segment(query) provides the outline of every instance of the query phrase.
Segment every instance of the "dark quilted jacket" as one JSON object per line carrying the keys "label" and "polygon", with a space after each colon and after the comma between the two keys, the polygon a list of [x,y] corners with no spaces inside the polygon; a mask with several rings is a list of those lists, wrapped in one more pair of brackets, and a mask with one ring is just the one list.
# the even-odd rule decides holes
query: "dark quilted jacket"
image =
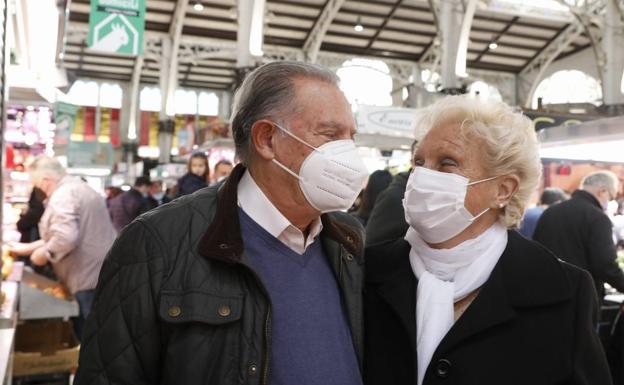
{"label": "dark quilted jacket", "polygon": [[[75,385],[108,384],[169,384],[192,385],[266,384],[270,375],[271,313],[270,302],[265,289],[252,269],[244,252],[237,212],[237,184],[244,172],[243,166],[237,166],[223,187],[208,188],[160,207],[140,217],[125,229],[112,247],[101,271],[94,304],[84,330],[78,370]],[[356,220],[343,213],[322,215],[323,227],[321,241],[336,277],[350,325],[354,344],[361,366],[362,360],[362,338],[363,230]]]}

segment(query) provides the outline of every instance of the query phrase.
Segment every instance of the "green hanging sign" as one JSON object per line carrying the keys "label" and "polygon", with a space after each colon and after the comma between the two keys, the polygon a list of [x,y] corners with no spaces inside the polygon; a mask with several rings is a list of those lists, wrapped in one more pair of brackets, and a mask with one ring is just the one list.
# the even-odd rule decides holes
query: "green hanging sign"
{"label": "green hanging sign", "polygon": [[137,56],[142,53],[145,22],[145,10],[146,12],[145,0],[91,0],[91,8],[89,24],[88,47],[94,50],[113,53]]}

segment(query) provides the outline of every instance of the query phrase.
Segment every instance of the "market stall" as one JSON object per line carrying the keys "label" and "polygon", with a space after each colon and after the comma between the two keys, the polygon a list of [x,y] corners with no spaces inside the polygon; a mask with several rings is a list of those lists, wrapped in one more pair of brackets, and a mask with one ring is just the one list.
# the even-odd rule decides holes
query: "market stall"
{"label": "market stall", "polygon": [[79,344],[72,330],[70,318],[78,315],[78,304],[67,293],[59,283],[35,273],[22,262],[16,262],[5,252],[3,259],[2,304],[0,312],[0,378],[4,378],[6,384],[14,383],[21,384],[31,383],[34,379],[48,383],[68,383],[70,375],[77,368]]}

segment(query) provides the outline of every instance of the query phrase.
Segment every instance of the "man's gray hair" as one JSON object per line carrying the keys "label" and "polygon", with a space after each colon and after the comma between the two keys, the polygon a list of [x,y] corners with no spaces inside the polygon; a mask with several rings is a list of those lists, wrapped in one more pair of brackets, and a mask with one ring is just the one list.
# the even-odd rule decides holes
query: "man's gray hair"
{"label": "man's gray hair", "polygon": [[28,170],[32,177],[35,178],[46,176],[52,177],[60,179],[66,175],[66,170],[57,159],[48,156],[40,155],[32,162],[28,168]]}
{"label": "man's gray hair", "polygon": [[236,93],[234,99],[231,122],[232,131],[238,157],[243,164],[247,165],[252,146],[251,129],[255,122],[262,119],[281,120],[294,110],[295,91],[292,80],[296,78],[305,78],[314,79],[338,86],[339,82],[338,76],[329,69],[309,63],[284,61],[278,61],[263,65],[249,73]]}
{"label": "man's gray hair", "polygon": [[585,177],[582,181],[581,185],[583,188],[591,186],[592,187],[602,187],[610,189],[617,189],[619,184],[619,180],[615,173],[606,170],[602,170],[591,173]]}

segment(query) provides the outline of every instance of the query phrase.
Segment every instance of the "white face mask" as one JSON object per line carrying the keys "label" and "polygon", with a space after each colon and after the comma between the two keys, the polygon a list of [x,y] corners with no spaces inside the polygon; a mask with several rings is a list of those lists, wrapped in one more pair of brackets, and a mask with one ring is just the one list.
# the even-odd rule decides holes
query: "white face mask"
{"label": "white face mask", "polygon": [[338,140],[329,142],[317,148],[309,144],[282,127],[275,125],[285,133],[313,150],[305,159],[302,164],[298,175],[280,162],[273,158],[273,162],[288,173],[297,178],[302,192],[311,206],[322,213],[345,210],[350,208],[359,194],[368,175],[367,170],[361,158],[358,154],[357,149],[353,140]]}
{"label": "white face mask", "polygon": [[450,239],[459,234],[478,218],[487,212],[488,208],[474,216],[465,208],[464,203],[468,186],[498,178],[493,177],[469,183],[469,179],[457,174],[440,172],[421,167],[415,167],[409,178],[403,202],[407,223],[416,231],[425,242],[432,244],[439,243]]}

